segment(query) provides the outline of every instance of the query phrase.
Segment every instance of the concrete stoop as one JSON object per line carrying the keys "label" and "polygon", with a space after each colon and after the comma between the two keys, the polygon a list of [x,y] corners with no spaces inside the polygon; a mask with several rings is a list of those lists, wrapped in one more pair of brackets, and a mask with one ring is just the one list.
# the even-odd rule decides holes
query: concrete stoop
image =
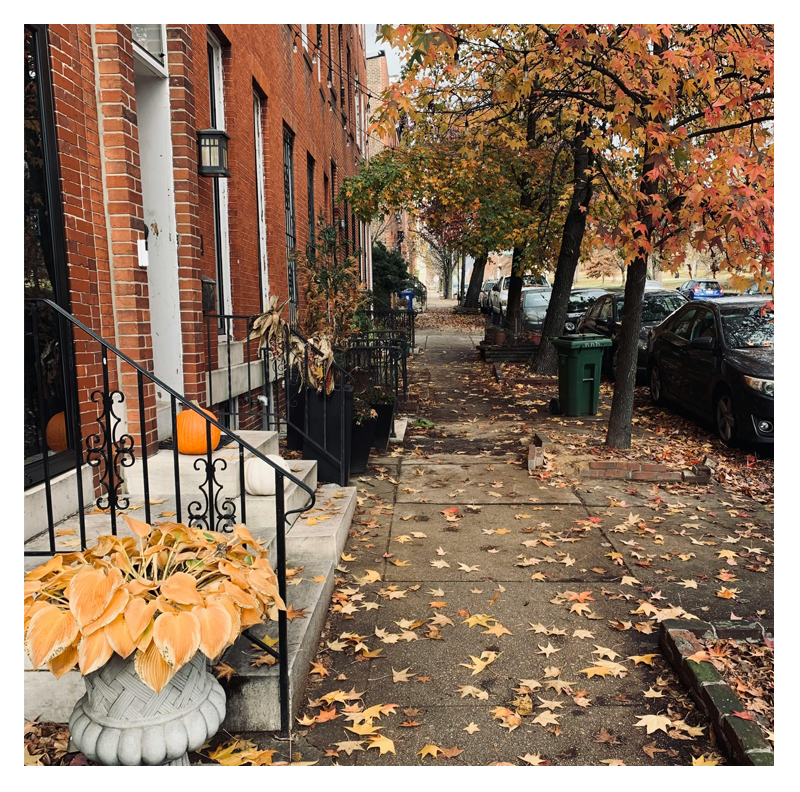
{"label": "concrete stoop", "polygon": [[[308,517],[296,521],[287,535],[287,564],[292,567],[303,566],[300,585],[288,587],[287,600],[295,610],[307,609],[307,616],[290,620],[288,627],[290,703],[291,718],[296,715],[302,701],[309,666],[315,655],[333,591],[335,570],[346,542],[356,506],[356,488],[325,485],[317,489],[317,505],[309,516],[314,517],[332,513],[331,517],[315,525],[308,525]],[[227,695],[227,712],[223,727],[230,732],[257,731],[272,731],[280,728],[279,665],[254,667],[251,662],[262,652],[245,638],[241,638],[223,656],[222,661],[234,668],[237,674],[224,683]],[[271,623],[266,629],[258,626],[253,633],[260,638],[265,634],[277,638],[277,624]],[[313,577],[324,576],[324,582],[314,583]]]}
{"label": "concrete stoop", "polygon": [[[356,488],[324,485],[316,489],[316,506],[304,515],[294,516],[286,538],[288,567],[305,567],[298,576],[304,578],[298,586],[288,586],[287,600],[296,610],[307,609],[309,616],[292,620],[289,625],[290,660],[289,664],[292,713],[296,712],[302,695],[310,660],[314,657],[333,589],[334,571],[347,538],[356,506]],[[227,684],[228,712],[224,726],[230,730],[275,730],[280,726],[277,668],[255,668],[249,665],[257,652],[247,640],[241,638],[222,658],[237,670],[237,675]],[[38,716],[41,721],[66,722],[75,704],[85,691],[82,678],[77,671],[71,671],[58,680],[46,669],[34,671],[26,654],[24,658],[24,715],[29,721]],[[253,535],[269,549],[269,557],[274,563],[276,532],[274,526],[252,529]],[[291,467],[304,467],[303,481],[316,485],[316,463],[308,461],[290,461]],[[292,484],[297,496],[287,488],[287,509],[303,506],[298,496],[305,494]],[[258,637],[266,633],[277,638],[277,623],[254,628]],[[316,524],[308,525],[308,518],[328,517]],[[325,583],[314,583],[312,577],[325,576]],[[25,560],[44,564],[45,557]],[[293,496],[299,501],[292,506]]]}

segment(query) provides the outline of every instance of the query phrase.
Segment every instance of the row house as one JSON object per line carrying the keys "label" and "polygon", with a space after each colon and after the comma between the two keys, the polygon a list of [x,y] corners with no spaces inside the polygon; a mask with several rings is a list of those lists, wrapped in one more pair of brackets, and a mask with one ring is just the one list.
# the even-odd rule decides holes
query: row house
{"label": "row house", "polygon": [[232,357],[248,366],[241,350],[249,318],[263,311],[271,295],[289,303],[284,315],[296,320],[304,305],[294,254],[313,243],[320,217],[337,228],[351,252],[358,252],[362,287],[371,287],[370,231],[337,196],[342,180],[356,171],[368,152],[365,25],[75,25],[25,25],[25,296],[26,300],[25,413],[25,485],[30,487],[76,464],[69,422],[44,456],[43,434],[57,417],[78,403],[85,435],[96,416],[92,396],[106,378],[125,398],[118,411],[124,430],[151,449],[171,434],[169,400],[156,387],[143,389],[116,362],[105,371],[97,350],[77,338],[68,350],[40,298],[52,300],[171,388],[236,424],[236,402],[245,387],[218,375]]}
{"label": "row house", "polygon": [[[248,340],[253,324],[275,298],[286,305],[284,319],[303,320],[302,253],[312,250],[321,223],[334,228],[348,255],[357,257],[361,289],[372,288],[370,230],[338,196],[343,179],[355,173],[368,151],[364,25],[26,25],[24,55],[24,530],[26,571],[59,552],[70,556],[111,533],[133,537],[127,517],[151,523],[167,520],[231,534],[243,522],[272,562],[281,598],[314,616],[290,622],[281,610],[266,645],[263,634],[242,636],[224,655],[238,675],[227,696],[225,729],[240,731],[288,729],[302,698],[308,664],[318,642],[340,557],[358,501],[350,485],[346,371],[331,366],[336,383],[329,394],[312,392],[284,352],[261,350]],[[63,723],[84,691],[77,669],[59,678],[25,660],[25,715]],[[287,591],[287,567],[303,567],[322,584]],[[298,516],[312,507],[329,510],[322,530]],[[271,653],[272,666],[253,668],[252,643]],[[313,423],[294,416],[321,409],[322,418]],[[302,326],[288,333],[298,343]],[[214,426],[200,411],[212,410]]]}

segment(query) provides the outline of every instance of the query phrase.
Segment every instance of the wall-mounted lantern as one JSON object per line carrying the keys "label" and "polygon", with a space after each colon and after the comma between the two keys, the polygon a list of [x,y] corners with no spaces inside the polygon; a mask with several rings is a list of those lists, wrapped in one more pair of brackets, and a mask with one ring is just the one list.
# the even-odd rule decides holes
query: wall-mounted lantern
{"label": "wall-mounted lantern", "polygon": [[197,132],[200,155],[199,172],[200,176],[223,177],[227,178],[231,175],[228,170],[228,142],[230,137],[224,130],[206,129]]}

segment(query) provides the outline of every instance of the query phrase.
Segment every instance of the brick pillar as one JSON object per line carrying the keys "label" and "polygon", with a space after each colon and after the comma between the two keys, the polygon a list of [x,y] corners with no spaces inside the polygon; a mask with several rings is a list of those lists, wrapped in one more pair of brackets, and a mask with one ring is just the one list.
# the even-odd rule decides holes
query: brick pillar
{"label": "brick pillar", "polygon": [[[202,86],[207,97],[207,71],[200,71],[200,65],[206,61],[206,49],[196,54],[192,38],[192,25],[167,25],[168,67],[169,71],[175,207],[178,239],[179,280],[183,347],[184,391],[188,399],[195,399],[202,405],[206,406],[206,362],[207,350],[202,309],[200,202],[202,189],[199,183],[198,168],[196,101],[197,85]],[[204,237],[203,250],[214,262],[213,238]],[[195,74],[195,57],[198,64]]]}
{"label": "brick pillar", "polygon": [[[105,186],[105,210],[109,241],[109,253],[118,348],[148,372],[152,372],[153,364],[147,272],[138,266],[137,242],[144,234],[142,195],[134,80],[132,35],[130,25],[95,25],[95,49],[100,140]],[[128,429],[138,447],[141,441],[137,373],[129,365],[119,362],[119,376],[127,407]],[[145,434],[148,450],[155,450],[157,443],[155,392],[154,385],[145,379]]]}

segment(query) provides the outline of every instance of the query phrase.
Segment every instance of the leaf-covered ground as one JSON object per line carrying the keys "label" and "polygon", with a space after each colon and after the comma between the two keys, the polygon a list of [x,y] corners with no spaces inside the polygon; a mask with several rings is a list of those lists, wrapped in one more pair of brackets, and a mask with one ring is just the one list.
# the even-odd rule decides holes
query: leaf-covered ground
{"label": "leaf-covered ground", "polygon": [[[675,617],[713,619],[772,617],[772,561],[771,462],[750,451],[728,452],[704,429],[683,416],[650,409],[640,394],[633,450],[612,453],[601,444],[611,391],[604,385],[602,413],[597,419],[552,418],[547,411],[548,387],[498,385],[473,348],[482,336],[482,323],[446,320],[438,326],[430,312],[416,339],[424,350],[411,364],[412,380],[423,401],[402,447],[379,459],[357,481],[360,505],[337,573],[336,590],[290,747],[265,735],[221,736],[205,757],[228,763],[314,762],[322,765],[663,764],[724,764],[706,721],[658,651],[658,622]],[[612,482],[597,484],[576,476],[588,459],[614,456],[662,460],[679,468],[710,455],[718,461],[718,479],[706,487]],[[526,469],[526,450],[533,430],[545,431],[554,441],[546,469],[531,476]]]}

